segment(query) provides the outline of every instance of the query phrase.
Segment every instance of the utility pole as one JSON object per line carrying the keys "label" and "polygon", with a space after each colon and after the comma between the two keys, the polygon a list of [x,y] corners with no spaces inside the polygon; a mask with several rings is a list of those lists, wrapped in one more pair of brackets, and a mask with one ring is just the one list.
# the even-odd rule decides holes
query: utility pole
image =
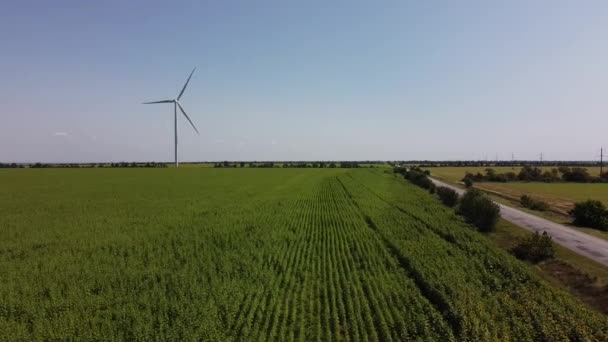
{"label": "utility pole", "polygon": [[603,147],[601,147],[600,154],[600,177],[602,177],[603,171]]}

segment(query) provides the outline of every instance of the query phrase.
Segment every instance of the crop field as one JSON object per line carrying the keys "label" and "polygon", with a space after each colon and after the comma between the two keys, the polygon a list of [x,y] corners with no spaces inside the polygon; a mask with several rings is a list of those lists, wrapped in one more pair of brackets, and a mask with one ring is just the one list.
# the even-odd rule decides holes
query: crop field
{"label": "crop field", "polygon": [[[487,191],[500,194],[504,197],[518,202],[520,197],[525,194],[529,194],[548,203],[555,211],[566,215],[569,210],[573,208],[575,202],[591,199],[602,201],[606,205],[608,205],[608,183],[558,183],[530,182],[511,182],[507,183],[491,182],[478,182],[475,186]],[[485,167],[440,167],[436,168],[428,168],[433,176],[454,183],[460,182],[466,172],[477,173],[477,172],[484,173]],[[517,173],[521,168],[501,167],[496,167],[495,170],[500,173],[512,171]],[[587,167],[590,174],[599,175],[599,167]],[[543,169],[552,169],[549,167],[543,167]]]}
{"label": "crop field", "polygon": [[524,264],[497,248],[426,192],[381,169],[259,169],[170,168],[164,169],[49,169],[0,170],[0,340],[64,339],[183,340],[229,341],[402,340],[472,341],[491,340],[531,341],[536,340],[608,340],[608,319],[563,291],[547,285]]}

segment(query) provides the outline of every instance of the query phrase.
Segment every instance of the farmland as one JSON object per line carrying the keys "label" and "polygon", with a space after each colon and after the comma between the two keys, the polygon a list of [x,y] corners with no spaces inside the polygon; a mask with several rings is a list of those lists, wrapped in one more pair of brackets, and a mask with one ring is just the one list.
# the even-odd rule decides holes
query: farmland
{"label": "farmland", "polygon": [[521,263],[492,244],[426,192],[380,169],[164,169],[46,169],[0,170],[0,339],[94,339],[247,340],[507,340],[608,340],[608,319],[559,289],[552,288]]}
{"label": "farmland", "polygon": [[[555,183],[533,182],[511,182],[507,183],[489,182],[481,182],[474,185],[479,188],[513,201],[518,202],[520,197],[525,194],[531,194],[536,198],[547,202],[554,211],[564,216],[573,206],[575,202],[593,199],[601,201],[608,206],[608,183]],[[461,181],[466,172],[477,173],[484,173],[485,167],[438,167],[434,168],[428,168],[433,176],[452,183],[457,183]],[[502,167],[496,167],[495,170],[500,173],[507,172],[519,172],[520,168]],[[599,167],[587,167],[590,174],[599,175]],[[564,217],[552,217],[547,217],[553,219],[559,222],[565,222]],[[551,169],[551,167],[543,167],[543,169]]]}
{"label": "farmland", "polygon": [[[463,166],[461,167],[430,167],[426,168],[436,177],[453,183],[460,182],[465,175],[466,172],[473,173],[480,173],[484,174],[487,168],[492,168],[498,173],[513,172],[518,173],[522,167],[491,167],[481,166],[467,167]],[[594,175],[599,175],[600,167],[583,167],[588,170],[589,174]],[[544,171],[552,169],[556,167],[538,167]],[[605,172],[608,168],[603,168]]]}

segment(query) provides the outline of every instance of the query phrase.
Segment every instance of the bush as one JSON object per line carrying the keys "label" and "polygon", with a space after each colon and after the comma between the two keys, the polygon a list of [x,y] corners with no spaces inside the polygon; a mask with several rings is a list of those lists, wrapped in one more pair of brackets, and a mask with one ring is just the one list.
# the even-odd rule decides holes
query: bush
{"label": "bush", "polygon": [[480,231],[485,232],[493,231],[499,218],[500,212],[499,206],[486,196],[479,190],[471,188],[465,194],[462,198],[457,212],[466,218],[467,222],[474,224]]}
{"label": "bush", "polygon": [[571,169],[567,168],[562,168],[562,179],[567,182],[579,182],[583,183],[591,181],[591,177],[588,173],[586,168],[585,168],[576,167]]}
{"label": "bush", "polygon": [[530,209],[540,211],[544,211],[548,209],[549,207],[547,203],[541,200],[537,200],[527,195],[522,195],[520,199],[520,202],[522,206]]}
{"label": "bush", "polygon": [[569,212],[574,218],[573,224],[580,226],[595,228],[603,230],[608,230],[608,212],[602,202],[595,200],[589,200],[576,203],[574,209]]}
{"label": "bush", "polygon": [[405,173],[404,177],[414,184],[420,187],[428,190],[431,191],[431,189],[435,187],[434,183],[429,179],[425,173],[414,170],[410,170],[409,172]]}
{"label": "bush", "polygon": [[463,180],[463,181],[465,185],[465,187],[469,188],[472,187],[473,183],[473,181],[471,177],[465,177]]}
{"label": "bush", "polygon": [[541,235],[537,232],[532,234],[518,245],[512,249],[512,253],[519,259],[526,260],[536,263],[548,259],[553,258],[555,254],[552,238],[545,232]]}
{"label": "bush", "polygon": [[526,165],[521,169],[519,174],[518,175],[518,179],[522,181],[538,181],[542,180],[542,171],[541,169],[537,167],[533,167]]}
{"label": "bush", "polygon": [[459,195],[452,189],[447,187],[439,186],[441,187],[437,187],[436,192],[438,195],[440,199],[443,204],[449,207],[453,207],[457,204],[459,199]]}

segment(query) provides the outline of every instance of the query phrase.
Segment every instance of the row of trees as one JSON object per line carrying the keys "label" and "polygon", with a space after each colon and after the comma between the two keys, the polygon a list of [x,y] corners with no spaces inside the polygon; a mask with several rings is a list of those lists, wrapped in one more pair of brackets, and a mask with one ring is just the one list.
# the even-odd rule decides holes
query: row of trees
{"label": "row of trees", "polygon": [[0,168],[23,168],[27,167],[32,168],[162,168],[167,167],[167,163],[149,162],[130,162],[108,163],[91,163],[87,164],[69,163],[42,163],[39,162],[31,164],[18,164],[14,163],[8,164],[4,164],[0,163]]}
{"label": "row of trees", "polygon": [[475,174],[467,172],[462,180],[465,183],[489,181],[490,182],[534,181],[543,182],[577,182],[581,183],[602,182],[608,182],[608,172],[604,173],[599,176],[591,176],[588,172],[586,168],[561,166],[550,170],[544,170],[537,167],[525,166],[518,173],[512,172],[497,173],[494,169],[490,168],[485,169],[485,174],[479,173]]}
{"label": "row of trees", "polygon": [[479,190],[472,188],[469,189],[461,199],[453,189],[442,187],[437,188],[433,182],[428,177],[428,171],[423,171],[418,167],[414,167],[410,169],[395,167],[394,172],[401,174],[412,183],[422,188],[427,190],[432,194],[437,193],[441,201],[450,207],[457,207],[456,212],[460,215],[464,217],[466,221],[475,226],[479,231],[486,232],[493,231],[500,216],[500,208],[489,198]]}
{"label": "row of trees", "polygon": [[[489,232],[494,231],[500,216],[500,208],[492,200],[479,190],[474,188],[469,188],[461,198],[454,189],[442,186],[436,187],[428,177],[428,171],[423,171],[419,168],[408,169],[400,167],[395,167],[394,172],[401,174],[412,183],[428,190],[431,194],[436,193],[441,202],[445,205],[451,208],[455,208],[456,213],[464,217],[467,222],[473,225],[481,232]],[[517,258],[535,263],[554,257],[555,251],[552,239],[545,231],[542,235],[537,233],[531,234],[512,249],[511,251]],[[525,201],[532,202],[531,198],[526,198]]]}
{"label": "row of trees", "polygon": [[[500,208],[480,191],[471,187],[462,198],[452,189],[445,187],[438,187],[436,191],[442,203],[449,207],[454,207],[458,205],[456,212],[464,217],[469,222],[473,224],[482,232],[489,232],[494,230],[499,218]],[[555,254],[555,250],[552,239],[545,231],[542,235],[536,232],[524,239],[511,250],[511,253],[520,259],[529,261],[535,263],[548,259],[553,258]]]}
{"label": "row of trees", "polygon": [[465,161],[399,161],[393,163],[401,164],[418,165],[423,168],[432,167],[519,167],[528,166],[547,167],[566,166],[587,167],[600,166],[600,162],[592,161],[529,161],[523,160],[501,161],[473,160]]}
{"label": "row of trees", "polygon": [[0,163],[0,168],[23,168],[24,166],[23,164],[11,163]]}
{"label": "row of trees", "polygon": [[358,168],[362,166],[357,162],[285,162],[281,163],[269,162],[264,162],[260,163],[254,162],[231,162],[225,161],[218,163],[214,163],[214,167],[219,168],[243,168],[247,167],[252,168],[272,168],[276,167],[289,168]]}

